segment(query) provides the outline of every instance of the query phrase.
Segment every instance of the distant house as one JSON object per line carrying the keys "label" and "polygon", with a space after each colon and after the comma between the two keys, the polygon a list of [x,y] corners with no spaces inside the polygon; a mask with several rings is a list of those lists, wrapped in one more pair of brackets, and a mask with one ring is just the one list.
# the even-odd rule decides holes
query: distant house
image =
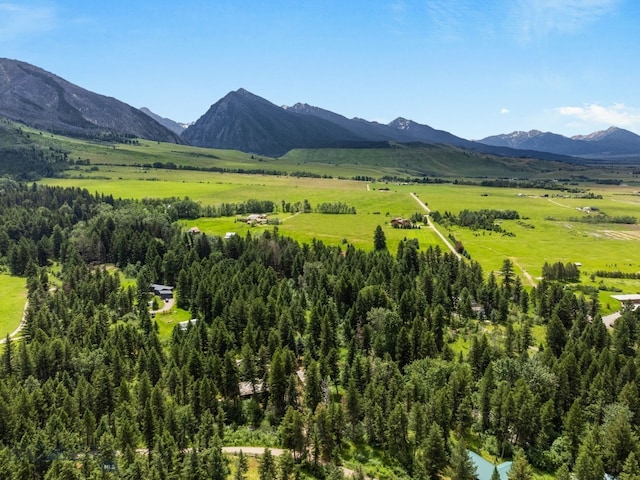
{"label": "distant house", "polygon": [[163,300],[168,300],[173,298],[173,291],[174,287],[166,285],[158,284],[150,284],[150,288],[154,295],[160,296]]}
{"label": "distant house", "polygon": [[189,320],[180,322],[179,321],[178,326],[180,330],[184,331],[188,329],[190,325],[193,326],[197,324],[198,320],[197,318],[194,318]]}
{"label": "distant house", "polygon": [[236,232],[226,232],[224,239],[228,240],[229,239],[238,235],[237,234]]}
{"label": "distant house", "polygon": [[201,232],[201,230],[196,226],[189,228],[188,233],[193,235],[202,233]]}
{"label": "distant house", "polygon": [[402,218],[400,217],[395,217],[391,219],[390,224],[393,228],[409,229],[413,227],[411,220]]}
{"label": "distant house", "polygon": [[250,397],[255,394],[262,394],[268,390],[265,384],[261,381],[257,381],[253,383],[248,381],[242,381],[238,384],[240,396],[244,398]]}
{"label": "distant house", "polygon": [[498,465],[495,465],[474,452],[469,450],[468,453],[469,457],[476,468],[476,476],[478,480],[490,480],[496,467],[501,480],[508,480],[508,474],[511,469],[512,462],[505,462]]}
{"label": "distant house", "polygon": [[622,310],[635,310],[640,307],[640,294],[622,294],[620,295],[612,295],[612,299],[613,298],[621,302],[622,306]]}
{"label": "distant house", "polygon": [[251,214],[244,217],[239,220],[248,223],[246,224],[257,225],[255,224],[262,225],[266,225],[268,222],[268,218],[266,214]]}

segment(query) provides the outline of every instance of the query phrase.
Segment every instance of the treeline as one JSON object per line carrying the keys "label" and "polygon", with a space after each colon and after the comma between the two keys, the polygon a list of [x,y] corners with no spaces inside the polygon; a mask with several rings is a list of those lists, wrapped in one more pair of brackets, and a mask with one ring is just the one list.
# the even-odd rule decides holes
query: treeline
{"label": "treeline", "polygon": [[361,175],[357,175],[350,178],[353,180],[358,181],[371,182],[375,181],[374,177]]}
{"label": "treeline", "polygon": [[561,262],[556,262],[552,264],[545,262],[542,268],[542,275],[544,279],[556,281],[577,282],[579,281],[580,272],[577,265],[571,261],[564,264]]}
{"label": "treeline", "polygon": [[[6,184],[12,195],[0,195],[0,217],[8,226],[15,217],[31,240],[44,239],[48,216],[59,221],[59,248],[47,252],[43,263],[31,254],[27,260],[29,303],[21,342],[9,341],[0,356],[0,477],[15,480],[110,479],[224,479],[229,469],[220,447],[235,431],[277,432],[276,442],[293,453],[289,471],[317,471],[340,462],[345,451],[372,448],[377,461],[399,478],[471,478],[464,438],[493,455],[515,459],[514,465],[530,479],[530,464],[551,474],[602,479],[605,472],[620,478],[638,476],[640,397],[637,358],[640,312],[625,312],[611,335],[598,317],[598,297],[577,296],[558,282],[545,280],[528,292],[506,259],[499,273],[484,274],[479,264],[410,240],[400,242],[396,253],[327,246],[317,240],[305,245],[267,229],[260,237],[196,237],[180,232],[163,207],[132,202],[114,202],[79,190]],[[149,283],[175,284],[178,305],[199,321],[162,338],[147,309]],[[135,285],[123,286],[118,276],[97,264],[108,260],[136,274]],[[534,340],[534,326],[543,326],[545,341]],[[23,237],[9,236],[7,249],[15,248]],[[11,212],[37,204],[25,217]],[[55,272],[38,266],[59,261]],[[469,346],[468,353],[457,353],[460,344]],[[55,199],[56,207],[47,207],[46,199]]]}
{"label": "treeline", "polygon": [[326,203],[327,202],[318,204],[315,210],[317,213],[330,214],[356,214],[356,210],[354,206],[350,206],[341,202]]}
{"label": "treeline", "polygon": [[413,183],[426,184],[431,184],[429,183],[438,184],[451,183],[450,180],[443,179],[436,177],[430,177],[424,176],[420,178],[414,177],[404,177],[396,176],[386,175],[382,177],[377,181],[387,183],[405,183],[409,184]]}
{"label": "treeline", "polygon": [[566,182],[562,182],[555,180],[536,180],[514,179],[484,179],[480,181],[462,179],[453,181],[454,184],[465,185],[476,185],[488,187],[514,188],[531,189],[560,190],[575,193],[579,193],[585,190],[569,187]]}
{"label": "treeline", "polygon": [[163,199],[145,199],[142,201],[144,205],[149,205],[164,211],[168,216],[171,221],[182,219],[194,219],[202,217],[227,217],[239,215],[271,213],[276,210],[276,203],[268,200],[249,199],[243,202],[229,203],[224,203],[216,205],[209,205],[203,206],[199,203],[186,197],[182,198],[172,197]]}
{"label": "treeline", "polygon": [[640,279],[640,273],[627,272],[617,271],[612,271],[598,270],[594,272],[595,277],[606,278],[630,279],[636,280]]}
{"label": "treeline", "polygon": [[501,227],[497,220],[516,220],[521,218],[516,210],[505,210],[483,209],[475,211],[466,209],[463,209],[456,215],[446,210],[443,215],[439,211],[435,211],[430,214],[432,220],[443,225],[455,225],[468,228],[475,230],[479,229],[493,231],[505,234],[510,234]]}
{"label": "treeline", "polygon": [[[226,217],[251,214],[267,214],[276,212],[278,203],[268,200],[249,199],[243,202],[231,203],[224,203],[216,205],[209,205],[203,206],[199,203],[186,197],[182,198],[173,197],[162,199],[143,199],[142,204],[163,209],[171,221],[182,219],[194,219],[202,217]],[[280,205],[282,213],[293,213],[300,212],[309,213],[313,211],[325,214],[356,214],[355,207],[339,202],[324,202],[317,205],[314,209],[307,199],[293,203],[282,200]]]}
{"label": "treeline", "polygon": [[569,217],[567,220],[571,222],[587,223],[592,224],[601,224],[605,223],[622,224],[629,224],[633,225],[637,224],[637,218],[632,216],[627,215],[621,216],[611,216],[604,214],[599,214],[595,215],[588,215],[580,217]]}
{"label": "treeline", "polygon": [[296,171],[288,172],[280,170],[261,168],[231,168],[227,167],[205,166],[183,165],[172,162],[159,162],[147,163],[136,165],[144,168],[148,168],[176,170],[204,171],[208,172],[229,173],[262,175],[281,176],[289,176],[299,178],[334,178],[330,175],[326,174],[318,174],[313,172],[303,171]]}
{"label": "treeline", "polygon": [[30,134],[26,133],[20,128],[13,128],[9,124],[0,126],[0,175],[7,176],[20,181],[28,181],[35,180],[45,177],[54,177],[70,165],[67,152],[51,147],[45,148],[39,145]]}
{"label": "treeline", "polygon": [[244,202],[232,203],[225,203],[218,205],[202,207],[202,216],[209,217],[219,217],[228,216],[243,215],[255,213],[256,214],[271,213],[275,211],[276,205],[273,201],[265,200],[250,199]]}

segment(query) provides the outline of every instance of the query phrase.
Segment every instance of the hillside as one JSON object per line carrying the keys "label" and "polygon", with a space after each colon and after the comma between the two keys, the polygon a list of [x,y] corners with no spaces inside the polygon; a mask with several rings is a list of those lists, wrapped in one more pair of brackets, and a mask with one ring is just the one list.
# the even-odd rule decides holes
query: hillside
{"label": "hillside", "polygon": [[[373,172],[384,172],[388,175],[426,177],[488,177],[535,178],[544,176],[553,171],[563,171],[567,173],[579,170],[578,166],[565,163],[528,158],[512,158],[475,152],[443,144],[402,144],[392,143],[383,148],[339,149],[294,149],[280,159],[288,164],[297,165],[300,170],[306,170],[315,164],[324,164],[337,167],[354,166]],[[335,175],[341,175],[341,170],[333,169]]]}
{"label": "hillside", "polygon": [[117,136],[146,138],[151,140],[178,143],[184,143],[181,138],[142,112],[116,99],[88,91],[38,67],[15,60],[0,58],[0,115],[36,128],[69,135],[89,137],[110,137]]}
{"label": "hillside", "polygon": [[[437,177],[454,179],[469,178],[577,179],[614,179],[627,176],[617,168],[588,167],[562,162],[545,161],[533,158],[513,158],[476,152],[441,144],[404,144],[385,142],[362,144],[360,148],[336,148],[294,149],[281,157],[276,158],[227,149],[216,149],[141,140],[123,143],[94,141],[49,134],[42,135],[41,131],[23,127],[24,132],[30,135],[29,143],[44,151],[57,151],[66,153],[70,164],[60,165],[75,170],[84,166],[85,175],[101,175],[102,166],[121,166],[261,174],[305,176],[326,176],[346,178],[363,177],[376,179],[384,177],[409,178]],[[12,139],[24,141],[20,136]],[[14,124],[14,131],[20,127]],[[67,175],[75,175],[71,170]]]}
{"label": "hillside", "polygon": [[67,153],[64,149],[44,147],[17,125],[5,119],[0,118],[0,176],[9,176],[21,180],[33,180],[43,177],[50,177],[60,172],[69,166]]}

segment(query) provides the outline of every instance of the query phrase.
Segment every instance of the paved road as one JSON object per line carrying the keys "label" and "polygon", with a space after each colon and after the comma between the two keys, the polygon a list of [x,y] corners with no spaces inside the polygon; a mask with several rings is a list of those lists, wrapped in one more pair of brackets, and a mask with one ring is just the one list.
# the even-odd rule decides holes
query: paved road
{"label": "paved road", "polygon": [[[456,255],[459,260],[462,256],[456,251],[454,247],[448,239],[440,232],[427,214],[427,219],[428,225],[440,238],[445,244],[450,251]],[[423,202],[412,192],[410,194],[419,205],[428,213],[430,213],[429,207]]]}

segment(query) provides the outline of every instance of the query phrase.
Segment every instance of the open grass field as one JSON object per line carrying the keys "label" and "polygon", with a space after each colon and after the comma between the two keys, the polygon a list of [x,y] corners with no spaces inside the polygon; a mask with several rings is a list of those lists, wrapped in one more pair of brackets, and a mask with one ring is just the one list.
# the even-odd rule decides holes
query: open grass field
{"label": "open grass field", "polygon": [[[113,144],[59,136],[21,126],[39,144],[45,148],[49,146],[68,152],[69,159],[80,164],[89,163],[89,170],[95,173],[96,167],[108,177],[109,166],[127,165],[149,168],[155,164],[172,164],[176,168],[186,167],[199,169],[258,170],[289,173],[300,172],[346,178],[365,176],[376,178],[384,176],[408,177],[481,178],[528,178],[547,179],[570,178],[580,176],[590,178],[632,178],[631,168],[603,169],[557,162],[551,162],[528,158],[505,158],[461,149],[445,145],[412,145],[392,144],[385,148],[336,148],[293,150],[278,159],[236,151],[193,147],[138,139],[134,144]],[[84,167],[76,171],[70,171],[70,175],[83,174]]]}
{"label": "open grass field", "polygon": [[599,299],[604,313],[609,313],[618,309],[619,303],[610,297],[619,290],[629,293],[640,293],[640,280],[590,278],[598,270],[632,273],[640,272],[640,225],[610,224],[593,224],[571,221],[571,217],[582,217],[586,215],[576,209],[587,206],[596,207],[610,216],[631,216],[640,219],[640,199],[634,188],[614,187],[593,187],[593,193],[602,195],[602,199],[575,198],[575,195],[549,191],[486,188],[468,186],[463,188],[453,185],[436,185],[423,187],[412,187],[433,210],[457,212],[463,209],[509,209],[518,211],[523,220],[503,220],[500,226],[516,236],[506,236],[495,232],[477,231],[459,227],[441,228],[442,233],[452,234],[463,243],[473,259],[481,263],[486,271],[499,271],[505,258],[511,259],[525,286],[541,277],[543,263],[568,262],[579,262],[581,266],[581,284],[601,288]]}
{"label": "open grass field", "polygon": [[[292,203],[308,200],[312,207],[324,202],[341,202],[355,207],[357,214],[331,215],[317,213],[297,214],[279,212],[273,215],[279,219],[278,231],[301,242],[309,242],[314,238],[333,245],[352,244],[358,248],[371,249],[373,245],[373,233],[377,225],[383,226],[389,250],[395,254],[398,242],[404,238],[417,238],[422,249],[432,245],[445,246],[430,229],[396,230],[388,225],[393,216],[408,217],[422,209],[409,194],[414,191],[433,210],[456,213],[463,209],[509,209],[518,211],[521,220],[503,220],[500,226],[514,236],[507,236],[497,233],[454,226],[449,228],[439,227],[444,236],[451,234],[463,243],[473,259],[481,263],[486,271],[499,271],[505,258],[511,259],[524,284],[529,286],[541,276],[542,265],[546,262],[581,262],[582,283],[595,286],[604,283],[609,290],[620,289],[628,293],[640,291],[640,281],[609,279],[591,281],[590,274],[598,270],[640,272],[640,225],[583,223],[570,219],[585,216],[578,208],[595,207],[612,217],[625,216],[640,218],[640,199],[636,187],[592,185],[588,192],[603,198],[579,198],[584,195],[553,190],[502,188],[447,184],[407,185],[332,179],[300,178],[281,176],[162,170],[109,166],[110,180],[88,176],[81,178],[47,179],[42,182],[50,185],[77,186],[123,198],[186,196],[205,205],[244,201],[248,199],[272,200],[280,210],[281,201]],[[202,218],[183,222],[184,227],[198,226],[204,233],[221,236],[228,232],[259,234],[263,229],[272,227],[251,226],[238,222],[232,217],[220,218]],[[617,308],[616,302],[610,302],[611,291],[602,291],[601,302],[605,310]]]}
{"label": "open grass field", "polygon": [[[378,224],[384,228],[389,250],[394,254],[402,238],[417,238],[421,247],[444,244],[431,229],[395,230],[388,225],[393,216],[408,217],[422,209],[409,195],[413,191],[433,210],[456,213],[463,209],[510,209],[519,212],[521,220],[501,221],[501,227],[514,236],[453,226],[438,228],[445,236],[452,235],[463,244],[473,259],[481,263],[485,271],[499,271],[505,258],[511,259],[525,286],[538,282],[544,262],[581,262],[582,284],[600,287],[600,301],[605,314],[619,307],[610,297],[617,290],[629,293],[640,291],[640,280],[591,279],[591,274],[598,270],[640,272],[640,225],[581,223],[570,218],[586,216],[578,208],[595,207],[610,216],[628,216],[640,219],[640,178],[629,169],[596,169],[528,159],[503,159],[442,146],[403,147],[372,149],[340,149],[294,150],[279,159],[259,157],[241,152],[198,148],[140,140],[138,145],[113,145],[42,134],[41,141],[67,149],[70,159],[88,161],[90,165],[77,165],[66,172],[66,178],[42,180],[48,185],[75,186],[121,198],[148,198],[187,197],[204,205],[239,202],[252,199],[273,201],[278,208],[279,232],[304,243],[315,238],[332,245],[352,244],[358,248],[373,249],[373,233]],[[627,186],[589,185],[588,191],[603,198],[582,198],[578,195],[555,190],[499,188],[449,184],[399,184],[345,180],[356,175],[379,178],[385,175],[409,176],[413,174],[455,178],[503,177],[546,179],[579,177],[624,180]],[[228,232],[259,234],[267,227],[251,227],[232,218],[201,218],[182,222],[185,227],[198,226],[204,233],[221,236]],[[292,204],[308,200],[312,207],[325,202],[340,202],[355,207],[357,215],[293,214],[281,211],[282,201]],[[179,167],[240,169],[288,172],[303,171],[334,178],[318,178],[151,168],[154,163],[172,163]]]}
{"label": "open grass field", "polygon": [[509,209],[518,211],[522,220],[503,220],[500,227],[516,235],[512,237],[493,232],[478,231],[457,227],[451,227],[451,233],[464,244],[474,258],[490,269],[498,271],[504,258],[508,257],[535,276],[540,276],[542,264],[546,261],[552,263],[557,261],[582,263],[584,272],[618,269],[629,272],[640,271],[640,260],[634,247],[640,245],[640,225],[606,224],[589,224],[568,220],[573,217],[585,217],[577,208],[593,206],[611,216],[640,216],[640,195],[621,195],[622,189],[616,190],[610,188],[597,191],[604,199],[571,198],[571,194],[564,194],[550,191],[503,189],[467,186],[462,188],[454,185],[437,185],[425,187],[413,187],[432,210],[458,212],[463,209],[475,210],[484,209]]}
{"label": "open grass field", "polygon": [[18,327],[21,321],[27,297],[26,283],[24,278],[17,277],[6,274],[0,274],[0,291],[2,291],[3,299],[0,305],[0,338],[4,338]]}

